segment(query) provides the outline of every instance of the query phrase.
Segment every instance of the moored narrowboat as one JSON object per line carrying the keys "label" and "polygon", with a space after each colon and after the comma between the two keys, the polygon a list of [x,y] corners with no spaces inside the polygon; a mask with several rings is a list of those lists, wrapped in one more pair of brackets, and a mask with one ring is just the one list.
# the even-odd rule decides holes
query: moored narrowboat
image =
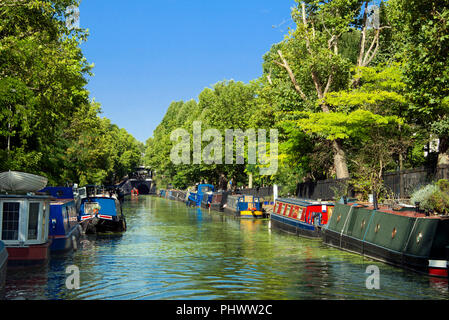
{"label": "moored narrowboat", "polygon": [[0,240],[0,299],[2,299],[4,292],[6,280],[6,276],[8,257],[8,253],[4,243]]}
{"label": "moored narrowboat", "polygon": [[110,192],[106,192],[100,188],[95,187],[93,190],[89,188],[86,198],[81,199],[79,218],[79,222],[87,222],[89,223],[82,226],[85,233],[99,233],[122,232],[126,231],[126,220],[123,214],[121,205],[117,197]]}
{"label": "moored narrowboat", "polygon": [[197,186],[197,188],[196,192],[189,192],[186,205],[187,204],[188,205],[200,207],[204,199],[206,203],[210,202],[211,198],[212,198],[212,194],[215,190],[215,186],[208,184],[201,184]]}
{"label": "moored narrowboat", "polygon": [[376,210],[371,206],[365,206],[357,203],[352,205],[336,204],[334,212],[323,234],[324,243],[347,251],[355,253],[399,267],[438,277],[448,277],[448,272],[449,222],[449,216],[428,216],[415,210],[404,208],[400,210],[395,210],[387,208],[380,208]]}
{"label": "moored narrowboat", "polygon": [[248,195],[228,195],[226,204],[224,207],[224,212],[232,213],[243,218],[264,218],[265,215],[262,209],[262,204],[259,198],[254,196]]}
{"label": "moored narrowboat", "polygon": [[276,229],[295,234],[299,236],[303,236],[311,238],[317,238],[321,237],[322,231],[327,224],[334,208],[334,204],[330,202],[313,201],[297,199],[286,199],[280,198],[275,201],[272,213],[270,214],[271,226]]}
{"label": "moored narrowboat", "polygon": [[36,194],[38,190],[44,188],[48,182],[47,178],[27,173],[12,171],[0,173],[0,191],[5,192],[4,194],[0,194],[0,240],[3,241],[8,253],[8,265],[18,265],[22,266],[47,264],[49,258],[51,241],[48,237],[49,231],[49,226],[50,196],[44,195]]}
{"label": "moored narrowboat", "polygon": [[76,209],[76,205],[72,188],[64,187],[48,187],[40,191],[42,192],[50,194],[53,198],[50,204],[49,237],[52,241],[50,249],[52,253],[63,253],[72,250],[77,250],[79,241],[82,231],[81,227],[78,221],[78,213]]}
{"label": "moored narrowboat", "polygon": [[49,259],[51,240],[48,236],[49,234],[49,225],[50,197],[41,195],[8,195],[2,194],[0,197],[0,238],[4,243],[8,252],[8,265],[36,265],[45,264]]}
{"label": "moored narrowboat", "polygon": [[227,201],[227,197],[229,193],[226,191],[221,191],[217,192],[210,192],[207,197],[203,197],[201,205],[203,208],[210,209],[217,211],[223,211],[223,208]]}

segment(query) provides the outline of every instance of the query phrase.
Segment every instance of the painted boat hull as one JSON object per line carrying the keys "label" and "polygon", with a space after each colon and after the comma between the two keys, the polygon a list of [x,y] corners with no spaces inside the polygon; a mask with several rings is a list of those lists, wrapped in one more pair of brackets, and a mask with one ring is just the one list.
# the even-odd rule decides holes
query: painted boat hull
{"label": "painted boat hull", "polygon": [[50,246],[51,253],[57,254],[64,253],[74,250],[76,251],[79,245],[79,241],[82,233],[82,229],[81,225],[71,229],[67,235],[60,235],[48,236],[52,241],[51,248]]}
{"label": "painted boat hull", "polygon": [[117,218],[113,220],[109,220],[99,219],[98,223],[96,225],[95,230],[96,228],[96,233],[118,233],[125,232],[127,227],[125,218],[121,218]]}
{"label": "painted boat hull", "polygon": [[304,200],[293,198],[284,199],[280,198],[274,203],[273,211],[270,215],[272,229],[276,229],[300,236],[311,238],[321,238],[323,229],[326,225],[332,213],[334,205],[333,203]]}
{"label": "painted boat hull", "polygon": [[447,277],[447,252],[449,244],[449,218],[427,217],[420,215],[404,215],[372,210],[360,207],[353,207],[346,205],[336,205],[336,210],[323,234],[323,243],[350,252],[359,254],[363,256],[387,263],[394,266],[438,277]]}
{"label": "painted boat hull", "polygon": [[50,251],[51,241],[47,242],[48,243],[37,245],[31,245],[24,247],[7,247],[8,255],[8,265],[13,267],[18,266],[34,266],[45,265],[48,261],[50,257]]}
{"label": "painted boat hull", "polygon": [[321,238],[322,234],[322,228],[318,226],[311,225],[300,221],[288,218],[283,217],[276,214],[271,214],[270,217],[271,221],[271,225],[273,229],[277,229],[287,233],[296,234],[294,235],[301,236],[311,238]]}
{"label": "painted boat hull", "polygon": [[[125,232],[127,227],[125,217],[122,212],[121,204],[117,199],[103,196],[96,196],[98,197],[85,198],[81,204],[79,217],[83,230],[86,234],[109,233],[118,233]],[[88,208],[86,212],[86,204],[99,205],[99,208],[92,211]]]}
{"label": "painted boat hull", "polygon": [[[75,200],[67,198],[69,199],[60,199],[52,201],[50,205],[50,216],[49,237],[52,241],[50,249],[53,254],[61,254],[73,250],[77,250],[82,231],[80,224],[78,221],[78,214],[76,208],[76,204]],[[60,188],[62,192],[67,188]],[[73,194],[69,194],[65,196],[73,196]],[[59,188],[54,188],[54,192]],[[69,189],[70,193],[71,189]]]}
{"label": "painted boat hull", "polygon": [[226,213],[234,214],[234,215],[243,219],[260,219],[265,218],[265,214],[261,211],[254,211],[250,212],[242,211],[238,211],[234,209],[226,208],[225,206],[224,211]]}
{"label": "painted boat hull", "polygon": [[8,260],[8,253],[6,248],[3,243],[3,242],[0,241],[0,300],[4,296],[4,292],[6,280],[6,275]]}
{"label": "painted boat hull", "polygon": [[266,217],[266,216],[262,209],[262,205],[259,198],[249,195],[227,195],[226,199],[226,203],[224,206],[224,212],[233,214],[241,218],[246,219],[261,219]]}

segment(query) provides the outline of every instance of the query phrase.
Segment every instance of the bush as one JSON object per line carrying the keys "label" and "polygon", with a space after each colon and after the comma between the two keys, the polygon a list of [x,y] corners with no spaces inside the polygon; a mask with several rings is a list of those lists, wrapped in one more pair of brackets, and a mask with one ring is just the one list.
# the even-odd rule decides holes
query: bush
{"label": "bush", "polygon": [[418,202],[420,203],[419,207],[427,212],[435,212],[436,214],[449,215],[449,181],[445,180],[441,180],[436,183],[427,185],[420,189],[414,192],[411,197],[411,204]]}

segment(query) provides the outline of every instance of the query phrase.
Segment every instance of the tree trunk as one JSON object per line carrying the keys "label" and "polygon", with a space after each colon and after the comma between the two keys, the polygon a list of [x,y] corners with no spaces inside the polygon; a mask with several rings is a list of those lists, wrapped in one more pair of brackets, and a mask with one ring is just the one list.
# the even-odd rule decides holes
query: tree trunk
{"label": "tree trunk", "polygon": [[439,147],[439,152],[438,159],[437,168],[448,166],[449,166],[449,156],[448,152],[449,146],[449,137],[447,136],[442,136],[444,137],[439,137],[440,142]]}
{"label": "tree trunk", "polygon": [[253,187],[253,175],[250,171],[250,173],[248,173],[249,182],[248,183],[248,188],[252,189]]}
{"label": "tree trunk", "polygon": [[349,173],[347,165],[346,156],[344,151],[341,145],[341,141],[339,140],[333,140],[332,145],[334,153],[334,164],[336,172],[337,179],[345,179],[349,178]]}

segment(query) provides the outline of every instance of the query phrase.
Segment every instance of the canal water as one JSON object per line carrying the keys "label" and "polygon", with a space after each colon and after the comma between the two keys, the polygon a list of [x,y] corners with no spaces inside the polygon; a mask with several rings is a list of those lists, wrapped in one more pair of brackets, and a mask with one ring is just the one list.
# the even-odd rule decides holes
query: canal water
{"label": "canal water", "polygon": [[[6,299],[73,300],[152,300],[201,299],[238,300],[363,299],[405,300],[449,299],[447,281],[434,279],[393,267],[325,246],[320,240],[310,240],[271,230],[269,220],[243,220],[224,213],[186,207],[183,203],[150,196],[139,196],[139,200],[126,198],[123,209],[128,225],[127,232],[118,236],[84,237],[78,251],[62,256],[53,256],[46,267],[8,270],[6,288]],[[77,291],[66,287],[66,267],[77,266],[80,272],[80,287]],[[367,268],[372,265],[380,269],[380,289],[367,289]]]}

